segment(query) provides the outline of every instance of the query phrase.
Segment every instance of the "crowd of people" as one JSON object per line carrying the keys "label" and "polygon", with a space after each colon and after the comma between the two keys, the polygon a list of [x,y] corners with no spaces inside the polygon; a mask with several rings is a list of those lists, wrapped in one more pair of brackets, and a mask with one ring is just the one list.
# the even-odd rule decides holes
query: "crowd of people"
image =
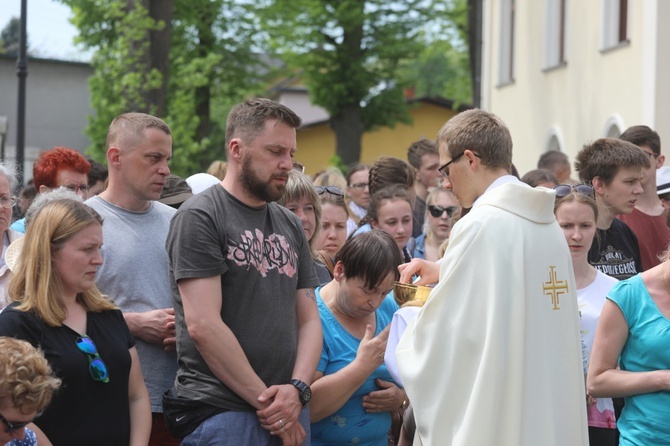
{"label": "crowd of people", "polygon": [[[32,182],[18,191],[11,168],[0,165],[0,230],[4,237],[0,270],[0,440],[9,445],[349,445],[663,445],[670,439],[670,355],[665,347],[670,339],[670,232],[665,194],[670,183],[658,134],[646,126],[633,126],[617,138],[604,138],[585,144],[574,160],[579,180],[573,180],[570,161],[561,151],[542,154],[537,168],[520,177],[512,163],[512,139],[506,124],[495,115],[475,108],[458,114],[437,130],[437,140],[420,139],[408,147],[406,160],[384,155],[370,165],[358,164],[344,172],[332,167],[308,176],[295,150],[300,118],[286,106],[264,99],[251,99],[232,108],[226,123],[226,161],[214,161],[208,170],[184,179],[170,173],[171,129],[162,119],[142,113],[125,113],[111,121],[106,142],[106,163],[99,163],[63,146],[42,153],[34,164]],[[398,282],[432,287],[429,298],[399,306],[393,291]]]}

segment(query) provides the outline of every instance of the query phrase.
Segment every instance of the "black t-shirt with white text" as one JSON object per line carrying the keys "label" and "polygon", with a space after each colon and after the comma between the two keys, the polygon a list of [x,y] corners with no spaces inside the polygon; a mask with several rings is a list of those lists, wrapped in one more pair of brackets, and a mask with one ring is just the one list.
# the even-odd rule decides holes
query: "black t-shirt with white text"
{"label": "black t-shirt with white text", "polygon": [[623,222],[615,217],[609,229],[604,230],[598,229],[588,254],[588,260],[590,264],[605,274],[620,280],[625,280],[643,271],[642,267],[639,247],[637,238],[630,228]]}

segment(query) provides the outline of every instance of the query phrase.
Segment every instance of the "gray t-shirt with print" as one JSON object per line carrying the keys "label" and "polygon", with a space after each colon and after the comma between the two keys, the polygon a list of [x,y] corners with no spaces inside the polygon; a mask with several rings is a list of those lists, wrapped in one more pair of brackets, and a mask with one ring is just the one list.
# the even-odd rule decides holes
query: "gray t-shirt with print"
{"label": "gray t-shirt with print", "polygon": [[221,185],[216,185],[188,200],[179,210],[172,221],[166,245],[169,257],[177,332],[177,351],[180,366],[175,384],[178,396],[202,402],[228,410],[243,411],[255,409],[217,379],[200,354],[189,334],[185,323],[182,302],[177,283],[181,279],[221,276],[222,298],[221,318],[235,335],[252,367],[267,386],[289,383],[297,354],[296,290],[316,287],[318,282],[309,248],[300,220],[291,212],[275,203],[269,203],[258,208],[249,207],[232,196]]}
{"label": "gray t-shirt with print", "polygon": [[[171,219],[176,210],[157,201],[151,201],[148,210],[141,212],[132,212],[116,206],[95,195],[85,202],[103,217],[103,246],[101,250],[104,262],[98,269],[96,277],[96,284],[103,294],[108,295],[123,312],[144,312],[152,310],[172,307],[172,299],[168,271],[168,258],[165,245]],[[177,370],[177,358],[175,352],[166,352],[163,346],[146,342],[136,337],[136,346],[145,383],[150,396],[152,412],[162,413],[162,394],[172,386]]]}

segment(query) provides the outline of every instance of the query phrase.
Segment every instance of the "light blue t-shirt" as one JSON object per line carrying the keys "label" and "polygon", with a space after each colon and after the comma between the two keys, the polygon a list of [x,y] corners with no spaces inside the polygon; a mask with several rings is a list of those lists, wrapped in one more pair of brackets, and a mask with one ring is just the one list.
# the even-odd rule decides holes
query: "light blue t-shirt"
{"label": "light blue t-shirt", "polygon": [[[339,445],[376,446],[388,446],[387,436],[391,426],[391,417],[389,412],[377,413],[366,413],[362,405],[362,397],[380,388],[375,383],[376,378],[393,382],[385,364],[382,364],[369,376],[365,382],[337,412],[311,425],[311,440],[313,446]],[[317,369],[327,375],[335,373],[351,363],[355,358],[361,340],[353,336],[341,325],[322,300],[319,286],[316,290],[318,307],[323,329],[323,349]],[[391,322],[394,312],[399,308],[389,293],[375,313],[377,322],[375,334],[376,336]]]}
{"label": "light blue t-shirt", "polygon": [[[619,363],[621,370],[638,372],[670,369],[670,322],[660,311],[648,292],[639,274],[615,285],[608,295],[609,299],[619,306],[627,322],[629,329],[628,338],[622,350]],[[670,437],[670,391],[658,391],[624,398],[625,404],[620,418],[616,423],[621,434],[619,446],[631,446],[636,445],[655,446],[668,445]]]}
{"label": "light blue t-shirt", "polygon": [[357,228],[353,231],[354,236],[357,235],[364,233],[370,232],[372,229],[370,223],[367,223]]}
{"label": "light blue t-shirt", "polygon": [[25,218],[22,218],[18,220],[11,224],[10,229],[25,234]]}

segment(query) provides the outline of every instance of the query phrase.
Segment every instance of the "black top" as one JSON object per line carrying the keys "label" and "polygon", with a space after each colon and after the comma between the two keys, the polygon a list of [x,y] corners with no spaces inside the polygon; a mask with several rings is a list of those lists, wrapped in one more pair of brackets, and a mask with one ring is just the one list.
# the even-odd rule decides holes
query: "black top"
{"label": "black top", "polygon": [[423,228],[425,219],[426,205],[426,201],[417,196],[416,197],[415,202],[413,210],[413,222],[412,237],[417,238],[423,234]]}
{"label": "black top", "polygon": [[609,228],[605,230],[598,229],[588,254],[588,260],[590,264],[605,274],[620,280],[625,280],[643,271],[642,266],[639,246],[637,238],[630,228],[623,222],[616,217]]}
{"label": "black top", "polygon": [[97,313],[87,313],[86,333],[95,343],[99,354],[109,370],[109,383],[96,382],[89,373],[89,358],[78,349],[75,341],[80,335],[68,326],[50,327],[31,312],[22,312],[15,309],[18,304],[14,302],[0,314],[0,335],[26,340],[34,346],[42,349],[56,376],[62,380],[61,388],[55,393],[51,403],[35,423],[44,432],[54,445],[76,446],[81,445],[128,445],[130,437],[130,421],[128,389],[131,360],[129,350],[135,343],[120,311],[114,310]]}

